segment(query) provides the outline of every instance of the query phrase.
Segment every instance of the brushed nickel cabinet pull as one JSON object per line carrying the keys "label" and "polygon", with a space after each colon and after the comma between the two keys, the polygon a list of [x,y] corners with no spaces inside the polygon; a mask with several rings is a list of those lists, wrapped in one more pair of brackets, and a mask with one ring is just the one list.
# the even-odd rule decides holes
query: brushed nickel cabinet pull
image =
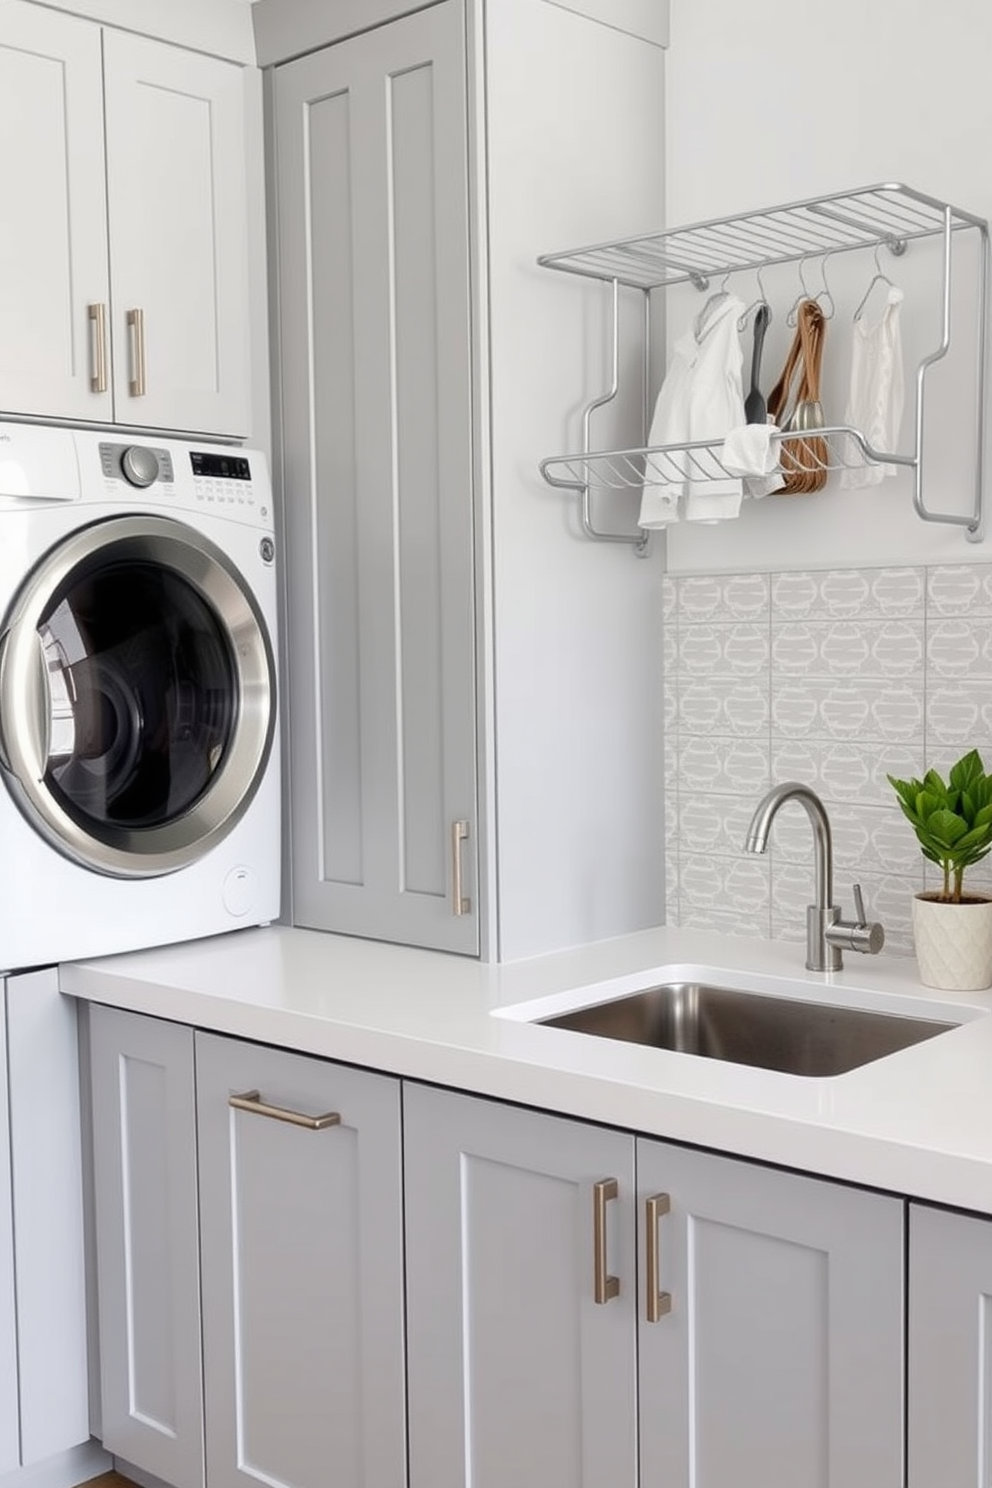
{"label": "brushed nickel cabinet pull", "polygon": [[129,382],[129,392],[132,397],[140,397],[146,395],[146,370],[144,312],[139,307],[127,311],[127,324],[131,332],[132,340],[132,367],[134,375]]}
{"label": "brushed nickel cabinet pull", "polygon": [[471,899],[462,896],[462,845],[469,837],[470,823],[466,820],[453,821],[451,833],[453,881],[452,898],[452,911],[455,916],[463,916],[471,913],[472,909]]}
{"label": "brushed nickel cabinet pull", "polygon": [[96,394],[107,393],[106,322],[106,314],[107,308],[105,303],[98,302],[89,304],[88,309],[89,320],[93,323],[92,367],[93,371],[90,381],[91,391]]}
{"label": "brushed nickel cabinet pull", "polygon": [[330,1112],[315,1116],[309,1116],[292,1110],[262,1103],[259,1091],[251,1090],[239,1095],[233,1094],[229,1096],[229,1105],[234,1109],[256,1114],[295,1125],[307,1130],[318,1131],[339,1125],[341,1121],[340,1113]]}
{"label": "brushed nickel cabinet pull", "polygon": [[595,1183],[593,1187],[594,1283],[594,1302],[603,1305],[620,1294],[620,1278],[608,1274],[606,1219],[606,1204],[618,1198],[618,1181],[614,1178]]}
{"label": "brushed nickel cabinet pull", "polygon": [[660,1290],[660,1255],[659,1220],[671,1210],[670,1196],[664,1192],[646,1199],[646,1315],[648,1323],[656,1323],[671,1311],[672,1303],[671,1294]]}

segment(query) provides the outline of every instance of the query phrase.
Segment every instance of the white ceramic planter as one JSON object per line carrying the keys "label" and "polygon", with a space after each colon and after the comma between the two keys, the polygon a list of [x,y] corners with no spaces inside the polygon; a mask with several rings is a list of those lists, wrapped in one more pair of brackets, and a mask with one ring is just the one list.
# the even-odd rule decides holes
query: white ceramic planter
{"label": "white ceramic planter", "polygon": [[943,990],[980,990],[992,986],[992,898],[975,898],[974,902],[958,904],[939,903],[918,894],[914,897],[912,909],[915,946],[921,981],[927,986]]}

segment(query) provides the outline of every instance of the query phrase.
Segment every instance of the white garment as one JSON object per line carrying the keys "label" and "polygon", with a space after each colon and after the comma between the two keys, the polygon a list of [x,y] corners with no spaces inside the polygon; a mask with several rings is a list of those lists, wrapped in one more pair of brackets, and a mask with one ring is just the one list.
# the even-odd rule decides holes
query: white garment
{"label": "white garment", "polygon": [[[657,400],[648,440],[650,446],[677,446],[696,441],[720,442],[729,430],[744,423],[741,365],[743,358],[737,324],[745,309],[743,302],[731,293],[713,295],[691,326],[675,343],[669,368]],[[712,521],[738,515],[743,491],[742,480],[736,477],[698,478],[715,467],[705,451],[689,451],[647,460],[648,472],[655,483],[644,486],[639,521],[643,528],[658,528],[679,520],[679,499],[685,496],[685,515],[688,520]]]}
{"label": "white garment", "polygon": [[780,443],[772,437],[780,432],[777,426],[770,421],[763,424],[746,424],[730,430],[725,438],[720,454],[720,462],[730,474],[744,476],[745,494],[753,498],[759,498],[782,488],[786,482],[780,466]]}
{"label": "white garment", "polygon": [[[844,421],[862,433],[870,446],[881,452],[896,451],[904,404],[904,376],[901,334],[901,310],[904,294],[898,286],[889,286],[880,317],[872,323],[865,312],[854,319],[850,390]],[[891,464],[862,463],[841,471],[841,486],[848,489],[879,484],[886,475],[896,475],[897,467]]]}

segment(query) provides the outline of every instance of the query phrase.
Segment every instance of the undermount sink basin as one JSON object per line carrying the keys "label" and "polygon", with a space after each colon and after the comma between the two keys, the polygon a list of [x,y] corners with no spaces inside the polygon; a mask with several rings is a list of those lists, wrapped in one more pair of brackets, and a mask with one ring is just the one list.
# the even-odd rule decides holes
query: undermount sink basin
{"label": "undermount sink basin", "polygon": [[736,990],[697,982],[667,982],[624,996],[538,1020],[548,1026],[797,1075],[823,1077],[841,1074],[959,1026],[954,1023]]}

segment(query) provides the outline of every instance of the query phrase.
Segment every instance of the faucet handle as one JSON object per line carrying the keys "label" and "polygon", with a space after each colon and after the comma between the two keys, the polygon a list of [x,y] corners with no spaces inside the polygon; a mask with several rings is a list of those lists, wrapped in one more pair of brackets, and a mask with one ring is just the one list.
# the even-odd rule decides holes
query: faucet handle
{"label": "faucet handle", "polygon": [[862,886],[858,883],[853,884],[853,894],[857,919],[856,923],[862,927],[868,924],[862,892]]}
{"label": "faucet handle", "polygon": [[853,884],[856,919],[852,922],[847,922],[838,917],[825,928],[825,938],[828,945],[865,954],[876,954],[883,948],[885,937],[884,927],[879,922],[869,922],[866,914],[861,884]]}

